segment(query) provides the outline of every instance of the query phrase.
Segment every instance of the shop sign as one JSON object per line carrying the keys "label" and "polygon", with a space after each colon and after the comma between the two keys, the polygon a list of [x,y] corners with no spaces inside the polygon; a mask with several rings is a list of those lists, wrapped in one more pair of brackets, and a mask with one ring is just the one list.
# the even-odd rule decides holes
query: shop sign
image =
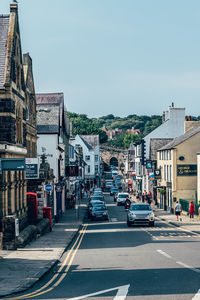
{"label": "shop sign", "polygon": [[79,175],[79,167],[77,166],[66,166],[65,169],[65,173],[66,177],[78,177]]}
{"label": "shop sign", "polygon": [[23,158],[7,158],[5,159],[1,159],[2,170],[5,171],[25,171],[25,159]]}
{"label": "shop sign", "polygon": [[155,178],[154,177],[154,173],[150,173],[149,176],[149,180],[153,181]]}
{"label": "shop sign", "polygon": [[177,165],[177,176],[197,176],[197,165]]}
{"label": "shop sign", "polygon": [[39,162],[38,158],[26,158],[26,179],[38,179],[39,177],[39,170],[38,165],[39,167]]}
{"label": "shop sign", "polygon": [[154,179],[161,179],[161,169],[155,169],[154,172]]}
{"label": "shop sign", "polygon": [[152,169],[152,161],[146,161],[146,169]]}

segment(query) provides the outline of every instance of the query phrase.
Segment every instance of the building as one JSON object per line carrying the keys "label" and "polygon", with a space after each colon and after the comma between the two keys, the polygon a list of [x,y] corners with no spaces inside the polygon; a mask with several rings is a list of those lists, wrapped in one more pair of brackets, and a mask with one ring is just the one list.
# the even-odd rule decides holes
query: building
{"label": "building", "polygon": [[169,139],[174,138],[183,134],[184,132],[185,112],[185,108],[180,108],[174,107],[173,103],[168,109],[168,110],[163,112],[163,120],[162,124],[155,129],[150,133],[142,139],[142,141],[135,144],[137,149],[136,150],[136,176],[138,189],[143,192],[149,192],[151,188],[151,180],[149,180],[149,175],[154,171],[150,168],[146,169],[146,161],[150,162],[151,141],[157,139]]}
{"label": "building", "polygon": [[[159,207],[169,210],[173,211],[174,207],[174,203],[178,200],[182,200],[189,205],[189,201],[192,200],[197,203],[197,154],[200,148],[200,126],[194,129],[190,130],[187,123],[188,131],[184,134],[176,138],[171,142],[166,145],[160,149],[157,154],[157,168],[161,170],[161,178],[157,182],[157,188],[158,196],[157,198]],[[184,204],[183,207],[184,210]]]}
{"label": "building", "polygon": [[72,139],[71,140],[71,145],[75,147],[75,150],[78,145],[80,145],[83,150],[83,156],[84,160],[87,165],[85,167],[85,182],[87,186],[88,187],[92,186],[95,184],[100,184],[100,153],[99,140],[99,136],[97,135],[76,135],[76,137]]}
{"label": "building", "polygon": [[[32,67],[31,58],[25,54],[23,62],[18,15],[18,4],[14,1],[10,6],[10,15],[0,15],[0,155],[3,171],[0,175],[0,230],[3,234],[3,247],[7,249],[15,248],[15,224],[19,224],[19,231],[23,230],[27,224],[27,204],[26,199],[27,183],[25,179],[25,157],[30,155],[35,156],[36,152],[36,129],[34,120],[27,120],[27,113],[30,109],[34,109],[34,99],[29,97],[32,92],[34,97],[34,86],[32,72]],[[28,105],[28,101],[28,97],[30,101]],[[33,112],[33,119],[35,115]],[[29,140],[31,146],[29,147]]]}
{"label": "building", "polygon": [[37,108],[37,124],[38,140],[37,144],[38,152],[38,156],[41,158],[44,153],[46,157],[51,169],[53,170],[55,187],[54,192],[54,216],[56,220],[60,217],[65,210],[65,205],[67,196],[63,187],[63,180],[65,176],[65,168],[68,164],[69,150],[69,121],[64,111],[64,97],[63,93],[53,93],[51,94],[36,94]]}

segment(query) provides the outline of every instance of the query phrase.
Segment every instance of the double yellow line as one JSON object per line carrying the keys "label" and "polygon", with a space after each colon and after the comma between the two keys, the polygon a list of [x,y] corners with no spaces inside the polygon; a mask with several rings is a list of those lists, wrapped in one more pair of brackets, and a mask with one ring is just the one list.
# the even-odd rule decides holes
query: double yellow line
{"label": "double yellow line", "polygon": [[[73,262],[75,256],[80,246],[86,231],[88,225],[87,224],[83,226],[82,230],[80,230],[78,235],[72,247],[69,251],[67,255],[67,256],[57,272],[46,284],[39,289],[31,293],[22,296],[10,298],[8,299],[24,299],[36,297],[42,295],[51,291],[60,284],[67,275],[68,272]],[[60,274],[63,270],[65,268],[64,273],[61,277]]]}

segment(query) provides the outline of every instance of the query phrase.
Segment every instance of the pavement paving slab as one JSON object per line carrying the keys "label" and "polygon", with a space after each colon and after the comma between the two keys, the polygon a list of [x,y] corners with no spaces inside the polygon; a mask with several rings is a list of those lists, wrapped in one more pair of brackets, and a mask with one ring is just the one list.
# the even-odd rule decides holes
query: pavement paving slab
{"label": "pavement paving slab", "polygon": [[70,244],[81,227],[85,216],[87,199],[81,201],[82,204],[79,211],[79,218],[77,218],[77,211],[73,209],[66,210],[59,222],[54,225],[52,232],[50,232],[33,241],[23,248],[20,248],[15,251],[0,251],[0,297],[4,297],[15,293],[24,291],[31,287],[36,282],[57,263]]}

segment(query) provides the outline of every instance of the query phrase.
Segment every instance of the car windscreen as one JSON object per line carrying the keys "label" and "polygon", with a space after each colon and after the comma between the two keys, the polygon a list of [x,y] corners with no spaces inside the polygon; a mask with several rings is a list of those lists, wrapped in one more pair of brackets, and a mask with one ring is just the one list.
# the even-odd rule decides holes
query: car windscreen
{"label": "car windscreen", "polygon": [[91,202],[90,200],[90,205],[94,206],[95,205],[101,205],[104,203],[102,201],[98,200],[92,200]]}
{"label": "car windscreen", "polygon": [[102,200],[103,197],[101,196],[94,196],[94,198],[93,196],[91,200]]}
{"label": "car windscreen", "polygon": [[143,204],[145,205],[139,205],[135,204],[131,206],[130,210],[136,211],[137,210],[152,210],[150,206],[148,205]]}
{"label": "car windscreen", "polygon": [[117,196],[120,198],[125,198],[130,197],[126,194],[121,194]]}
{"label": "car windscreen", "polygon": [[106,210],[105,206],[96,206],[92,209],[95,211],[101,211],[104,210],[102,211]]}

